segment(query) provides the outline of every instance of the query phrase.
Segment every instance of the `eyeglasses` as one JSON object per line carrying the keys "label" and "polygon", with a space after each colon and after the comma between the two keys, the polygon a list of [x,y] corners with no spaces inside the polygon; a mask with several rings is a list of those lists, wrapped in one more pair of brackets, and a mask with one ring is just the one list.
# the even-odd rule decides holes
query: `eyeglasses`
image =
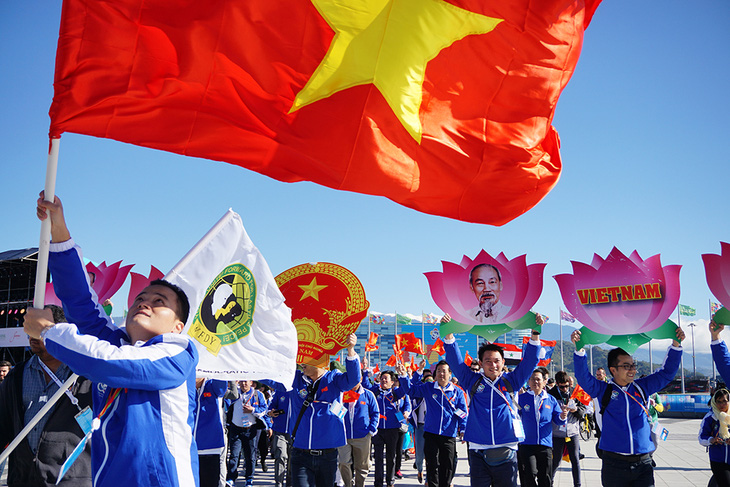
{"label": "eyeglasses", "polygon": [[638,366],[634,363],[635,364],[622,364],[615,366],[618,368],[622,368],[627,371],[632,370],[637,370]]}

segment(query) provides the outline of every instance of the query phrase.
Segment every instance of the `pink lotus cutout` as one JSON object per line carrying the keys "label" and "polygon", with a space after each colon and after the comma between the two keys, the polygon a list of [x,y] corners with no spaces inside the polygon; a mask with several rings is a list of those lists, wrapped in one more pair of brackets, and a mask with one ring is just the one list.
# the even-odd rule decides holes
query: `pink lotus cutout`
{"label": "pink lotus cutout", "polygon": [[713,294],[725,308],[730,308],[730,244],[721,241],[721,255],[711,254],[703,254],[702,258],[705,268],[706,278],[709,288]]}
{"label": "pink lotus cutout", "polygon": [[[121,288],[129,273],[133,265],[121,266],[121,260],[109,266],[104,262],[98,266],[90,262],[86,266],[86,272],[94,272],[95,278],[92,288],[97,295],[99,303],[103,303],[110,298]],[[52,283],[46,283],[45,305],[52,304],[61,306],[61,302],[55,294]]]}
{"label": "pink lotus cutout", "polygon": [[[522,255],[510,260],[502,252],[494,259],[486,251],[482,250],[473,261],[465,255],[459,264],[442,261],[443,272],[425,272],[434,301],[441,310],[451,315],[451,318],[460,323],[468,325],[502,324],[517,320],[523,317],[537,301],[541,295],[543,284],[543,272],[546,264],[526,264],[526,255]],[[478,316],[483,315],[479,310],[480,299],[475,293],[475,288],[470,283],[470,275],[473,269],[478,266],[485,270],[484,264],[495,267],[499,272],[501,291],[496,291],[498,302],[494,305],[497,310],[494,319],[487,321],[480,321]]]}
{"label": "pink lotus cutout", "polygon": [[128,296],[127,309],[131,309],[133,303],[137,295],[153,281],[164,277],[164,274],[159,270],[153,266],[151,266],[150,272],[147,277],[141,274],[134,272],[131,273],[131,282]]}
{"label": "pink lotus cutout", "polygon": [[[595,253],[591,265],[572,261],[573,274],[564,274],[553,276],[559,286],[564,304],[575,318],[594,332],[609,335],[630,335],[647,332],[657,329],[667,321],[678,304],[680,294],[679,275],[681,265],[670,265],[662,268],[659,254],[643,260],[635,250],[629,258],[614,247],[605,260]],[[581,297],[587,301],[590,289],[595,291],[590,295],[590,304],[581,304]],[[598,299],[605,302],[595,302]]]}

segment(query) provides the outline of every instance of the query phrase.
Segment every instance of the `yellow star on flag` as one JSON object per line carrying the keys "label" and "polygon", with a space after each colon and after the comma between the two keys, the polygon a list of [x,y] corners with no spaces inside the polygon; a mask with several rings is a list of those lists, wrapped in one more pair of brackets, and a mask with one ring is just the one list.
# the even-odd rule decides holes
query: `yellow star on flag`
{"label": "yellow star on flag", "polygon": [[308,285],[299,285],[298,287],[304,291],[302,297],[301,295],[300,302],[308,297],[311,297],[319,302],[319,298],[318,296],[319,292],[329,286],[325,285],[318,285],[315,276]]}
{"label": "yellow star on flag", "polygon": [[419,115],[422,98],[422,89],[427,63],[436,57],[440,51],[468,35],[484,34],[493,30],[502,20],[468,11],[440,0],[312,0],[313,4],[336,34],[325,56],[303,89],[297,94],[290,112],[351,87],[372,83],[377,88],[408,133],[420,144],[422,129]]}

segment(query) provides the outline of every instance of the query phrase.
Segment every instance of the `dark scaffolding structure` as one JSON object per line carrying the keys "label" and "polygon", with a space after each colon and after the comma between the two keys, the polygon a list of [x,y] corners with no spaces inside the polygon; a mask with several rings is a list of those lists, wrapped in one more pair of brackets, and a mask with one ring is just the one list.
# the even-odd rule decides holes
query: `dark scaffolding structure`
{"label": "dark scaffolding structure", "polygon": [[[34,294],[38,252],[37,247],[24,249],[0,252],[0,330],[8,328],[15,328],[22,327],[23,318],[28,307],[32,306]],[[0,360],[7,360],[14,365],[28,358],[31,354],[26,347],[0,347]]]}

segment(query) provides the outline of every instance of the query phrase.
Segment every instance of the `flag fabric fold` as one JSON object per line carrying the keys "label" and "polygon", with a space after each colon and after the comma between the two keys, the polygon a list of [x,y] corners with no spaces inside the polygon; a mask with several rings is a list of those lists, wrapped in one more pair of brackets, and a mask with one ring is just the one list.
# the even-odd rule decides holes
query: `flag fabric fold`
{"label": "flag fabric fold", "polygon": [[[539,361],[537,366],[544,367],[550,364],[552,354],[557,343],[557,341],[551,340],[540,340],[541,347],[538,353]],[[523,337],[523,343],[522,352],[524,355],[527,344],[530,340],[530,337]]]}
{"label": "flag fabric fold", "polygon": [[[557,101],[574,70],[582,47],[584,31],[600,0],[483,2],[479,0],[362,2],[319,0],[222,0],[214,2],[153,0],[64,0],[58,45],[50,130],[51,138],[70,132],[102,137],[181,154],[231,163],[285,182],[310,181],[335,189],[382,196],[419,211],[472,222],[502,225],[535,206],[556,184],[561,171],[558,134],[551,125]],[[484,195],[490,194],[490,211],[484,211]],[[362,25],[359,31],[337,35],[355,25]],[[360,16],[343,24],[338,19]]]}
{"label": "flag fabric fold", "polygon": [[165,278],[182,288],[190,300],[191,315],[183,332],[189,335],[199,351],[198,376],[228,380],[271,379],[288,387],[292,384],[296,367],[297,333],[291,318],[291,310],[284,304],[284,299],[264,258],[246,233],[239,215],[230,210],[168,274]]}

